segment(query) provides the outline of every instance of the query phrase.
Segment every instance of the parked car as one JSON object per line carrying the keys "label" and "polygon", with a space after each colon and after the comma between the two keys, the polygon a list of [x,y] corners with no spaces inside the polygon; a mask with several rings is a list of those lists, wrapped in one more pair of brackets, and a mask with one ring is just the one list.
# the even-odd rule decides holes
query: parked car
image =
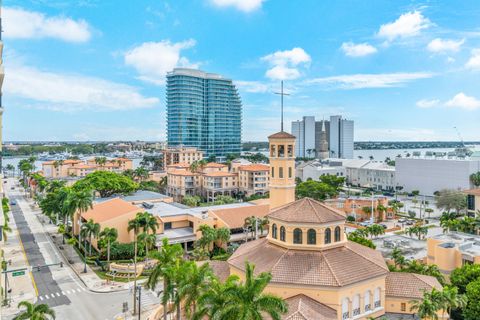
{"label": "parked car", "polygon": [[407,219],[405,218],[401,218],[397,221],[400,223],[406,223],[407,221]]}
{"label": "parked car", "polygon": [[15,200],[11,200],[10,203],[10,205],[16,205],[17,204]]}
{"label": "parked car", "polygon": [[389,227],[385,224],[378,224],[381,226],[385,229],[386,229]]}
{"label": "parked car", "polygon": [[408,225],[414,225],[415,221],[413,220],[407,220],[406,223]]}
{"label": "parked car", "polygon": [[372,223],[368,221],[364,221],[364,222],[359,223],[360,226],[367,227],[371,225]]}

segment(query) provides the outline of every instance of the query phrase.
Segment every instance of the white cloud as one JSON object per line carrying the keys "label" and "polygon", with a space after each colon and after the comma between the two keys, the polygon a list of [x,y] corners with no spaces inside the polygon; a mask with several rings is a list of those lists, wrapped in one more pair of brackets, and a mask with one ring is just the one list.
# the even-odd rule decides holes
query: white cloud
{"label": "white cloud", "polygon": [[430,108],[434,107],[438,105],[440,101],[437,99],[422,99],[416,102],[416,106],[420,108]]}
{"label": "white cloud", "polygon": [[264,93],[270,90],[270,86],[267,84],[257,81],[244,81],[238,80],[240,81],[234,81],[235,85],[241,90],[251,93]]}
{"label": "white cloud", "polygon": [[32,11],[28,11],[20,8],[2,8],[3,22],[3,28],[5,32],[5,37],[10,38],[26,39],[47,38],[54,38],[69,42],[86,42],[90,39],[91,35],[90,27],[85,20],[74,20],[68,17],[58,16],[47,17],[42,13]]}
{"label": "white cloud", "polygon": [[262,4],[265,0],[210,0],[211,3],[218,7],[233,7],[238,10],[245,12],[251,12],[261,8]]}
{"label": "white cloud", "polygon": [[334,88],[345,89],[383,88],[403,86],[405,83],[420,79],[430,78],[434,76],[432,73],[424,72],[416,72],[412,73],[397,73],[375,74],[361,74],[345,75],[317,78],[307,81],[310,84],[323,84]]}
{"label": "white cloud", "polygon": [[437,53],[446,52],[458,52],[465,41],[465,39],[457,40],[458,41],[448,39],[444,40],[440,38],[437,38],[433,40],[427,45],[427,49],[431,52]]}
{"label": "white cloud", "polygon": [[466,64],[465,67],[469,69],[476,70],[480,70],[480,49],[473,49],[471,53],[471,57],[470,58]]}
{"label": "white cloud", "polygon": [[469,96],[465,95],[462,91],[456,95],[450,100],[445,103],[447,107],[464,109],[470,111],[475,110],[480,108],[480,100],[479,100],[474,97]]}
{"label": "white cloud", "polygon": [[282,80],[295,79],[300,77],[300,72],[297,68],[302,65],[304,66],[311,62],[311,57],[301,48],[297,47],[290,50],[281,51],[277,51],[271,54],[265,56],[261,58],[262,61],[266,61],[272,66],[266,73],[267,77],[273,80]]}
{"label": "white cloud", "polygon": [[139,74],[139,79],[159,85],[164,85],[166,73],[171,71],[176,67],[183,67],[198,68],[198,64],[192,63],[185,57],[181,55],[181,51],[187,49],[192,48],[196,43],[194,39],[190,39],[185,41],[176,43],[172,43],[168,40],[164,40],[159,42],[146,42],[126,52],[124,56],[125,64],[134,67]]}
{"label": "white cloud", "polygon": [[401,15],[398,19],[393,22],[381,25],[381,26],[378,32],[378,36],[386,39],[391,42],[397,38],[406,38],[418,35],[422,29],[428,28],[431,24],[429,19],[423,16],[421,12],[417,11],[413,11]]}
{"label": "white cloud", "polygon": [[30,107],[47,109],[57,111],[64,111],[101,110],[109,111],[134,109],[151,107],[159,103],[159,99],[154,97],[145,97],[139,93],[137,89],[127,85],[104,80],[99,78],[90,77],[79,75],[70,75],[41,71],[32,67],[18,66],[14,66],[6,70],[8,77],[6,77],[4,86],[6,94],[27,99],[32,101]]}
{"label": "white cloud", "polygon": [[342,44],[341,48],[345,54],[345,55],[353,57],[360,57],[365,56],[376,53],[377,49],[373,46],[367,43],[364,43],[356,44],[352,42],[346,42]]}

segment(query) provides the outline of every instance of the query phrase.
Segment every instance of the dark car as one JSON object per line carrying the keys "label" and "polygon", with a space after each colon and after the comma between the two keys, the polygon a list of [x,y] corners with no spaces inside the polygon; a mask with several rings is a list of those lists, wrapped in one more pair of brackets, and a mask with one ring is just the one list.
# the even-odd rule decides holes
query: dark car
{"label": "dark car", "polygon": [[10,203],[10,205],[16,205],[17,204],[15,200],[11,200]]}
{"label": "dark car", "polygon": [[387,229],[388,228],[386,224],[380,224],[380,226],[381,226],[385,229]]}
{"label": "dark car", "polygon": [[412,225],[416,222],[413,220],[407,220],[406,223],[408,225]]}

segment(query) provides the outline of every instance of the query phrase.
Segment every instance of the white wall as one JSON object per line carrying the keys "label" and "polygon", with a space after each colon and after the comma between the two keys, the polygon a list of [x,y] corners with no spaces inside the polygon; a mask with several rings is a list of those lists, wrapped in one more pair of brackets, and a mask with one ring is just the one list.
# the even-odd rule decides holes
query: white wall
{"label": "white wall", "polygon": [[410,192],[413,190],[419,190],[421,194],[432,195],[436,191],[444,189],[467,189],[471,187],[469,177],[473,173],[480,171],[480,161],[467,160],[434,159],[416,158],[396,158],[396,181],[399,186],[403,186],[405,191]]}

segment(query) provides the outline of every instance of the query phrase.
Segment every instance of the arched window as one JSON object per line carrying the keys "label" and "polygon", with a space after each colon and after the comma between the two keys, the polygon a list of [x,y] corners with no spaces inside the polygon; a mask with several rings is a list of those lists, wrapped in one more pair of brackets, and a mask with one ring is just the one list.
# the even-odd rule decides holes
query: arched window
{"label": "arched window", "polygon": [[341,229],[338,225],[335,229],[334,233],[334,237],[335,241],[336,242],[340,241],[341,237]]}
{"label": "arched window", "polygon": [[281,241],[285,241],[285,230],[284,226],[281,226],[280,229],[280,239]]}
{"label": "arched window", "polygon": [[313,229],[309,229],[307,233],[307,244],[314,245],[316,244],[316,231]]}
{"label": "arched window", "polygon": [[277,228],[276,224],[273,224],[272,227],[272,238],[277,239]]}
{"label": "arched window", "polygon": [[370,303],[371,297],[371,292],[372,291],[368,290],[365,292],[364,299],[364,312],[368,312],[368,311],[372,310],[371,305],[371,301]]}
{"label": "arched window", "polygon": [[357,316],[361,314],[360,303],[360,297],[358,294],[354,296],[352,302],[352,313],[353,317]]}
{"label": "arched window", "polygon": [[283,178],[283,167],[279,167],[279,178]]}
{"label": "arched window", "polygon": [[329,228],[328,227],[325,231],[325,244],[330,244],[331,242],[331,229]]}
{"label": "arched window", "polygon": [[342,301],[342,319],[346,319],[350,318],[349,305],[349,300],[348,298],[344,298]]}
{"label": "arched window", "polygon": [[294,244],[302,244],[302,234],[303,234],[301,229],[297,228],[295,228],[293,234],[293,240]]}
{"label": "arched window", "polygon": [[380,288],[376,288],[374,292],[374,308],[377,308],[381,307],[381,295],[380,297],[381,290]]}

